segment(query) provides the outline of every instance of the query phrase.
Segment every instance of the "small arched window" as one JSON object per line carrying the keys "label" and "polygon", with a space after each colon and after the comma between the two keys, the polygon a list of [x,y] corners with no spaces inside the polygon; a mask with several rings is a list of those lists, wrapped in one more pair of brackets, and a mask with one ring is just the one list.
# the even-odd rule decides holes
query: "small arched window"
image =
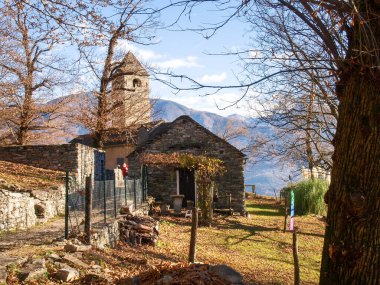
{"label": "small arched window", "polygon": [[133,87],[141,87],[141,80],[136,78],[137,79],[133,79]]}

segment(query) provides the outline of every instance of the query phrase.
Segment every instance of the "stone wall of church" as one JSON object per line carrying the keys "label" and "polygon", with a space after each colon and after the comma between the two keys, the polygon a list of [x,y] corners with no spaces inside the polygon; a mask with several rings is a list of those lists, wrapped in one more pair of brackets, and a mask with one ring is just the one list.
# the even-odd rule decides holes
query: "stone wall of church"
{"label": "stone wall of church", "polygon": [[[169,130],[156,139],[141,152],[160,153],[182,152],[208,156],[220,159],[224,162],[226,169],[226,173],[217,180],[219,197],[230,193],[232,197],[232,208],[236,211],[241,212],[245,212],[244,179],[243,169],[244,162],[244,158],[240,152],[219,138],[198,125],[184,118],[185,119],[176,120],[175,124],[171,126]],[[172,174],[174,170],[159,168],[148,167],[148,194],[155,196],[160,195],[165,200],[170,200],[170,195],[175,194],[176,184],[176,176]],[[139,177],[141,167],[138,159],[139,153],[135,152],[128,157],[129,165],[129,172],[131,176]],[[225,200],[221,199],[219,202],[225,204]]]}

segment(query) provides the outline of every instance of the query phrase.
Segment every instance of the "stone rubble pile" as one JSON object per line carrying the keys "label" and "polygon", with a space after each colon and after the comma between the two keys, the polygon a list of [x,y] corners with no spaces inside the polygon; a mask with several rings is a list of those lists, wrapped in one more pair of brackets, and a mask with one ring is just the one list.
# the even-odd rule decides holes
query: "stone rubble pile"
{"label": "stone rubble pile", "polygon": [[166,268],[162,268],[160,272],[154,271],[144,273],[138,276],[127,278],[118,284],[139,285],[145,284],[160,285],[171,285],[182,284],[186,285],[191,284],[203,285],[207,284],[224,285],[245,285],[242,275],[229,266],[222,264],[215,265],[203,264],[192,264],[185,266],[183,264],[179,264]]}
{"label": "stone rubble pile", "polygon": [[129,243],[133,245],[138,245],[147,244],[156,245],[158,240],[159,230],[159,222],[151,217],[147,216],[140,216],[127,215],[123,216],[124,219],[119,221],[120,239],[121,241]]}

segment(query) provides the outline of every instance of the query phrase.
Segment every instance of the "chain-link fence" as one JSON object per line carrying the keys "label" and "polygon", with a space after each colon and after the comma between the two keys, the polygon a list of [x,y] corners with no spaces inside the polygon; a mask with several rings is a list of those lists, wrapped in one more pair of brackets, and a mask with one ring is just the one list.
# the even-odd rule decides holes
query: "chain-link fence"
{"label": "chain-link fence", "polygon": [[[91,224],[105,223],[118,217],[121,207],[126,205],[131,206],[136,209],[144,203],[146,196],[146,185],[142,179],[129,179],[116,183],[116,180],[112,180],[94,181],[88,178],[87,185],[85,189],[78,187],[74,176],[66,174],[66,211],[65,236],[74,235],[84,232],[86,220],[85,209],[86,211],[86,197],[91,200],[91,206],[87,205],[91,209],[90,220]],[[88,194],[90,190],[91,195]]]}

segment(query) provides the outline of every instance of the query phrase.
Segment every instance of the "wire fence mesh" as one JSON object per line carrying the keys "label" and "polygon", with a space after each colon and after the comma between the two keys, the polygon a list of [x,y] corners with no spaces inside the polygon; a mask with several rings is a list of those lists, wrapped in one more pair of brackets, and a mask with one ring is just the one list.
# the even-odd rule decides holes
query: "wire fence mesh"
{"label": "wire fence mesh", "polygon": [[[106,222],[116,218],[119,214],[120,208],[126,205],[132,205],[135,209],[142,205],[146,196],[146,189],[142,180],[140,179],[125,179],[123,188],[114,180],[92,181],[92,185],[91,189],[92,197],[91,224],[106,223]],[[66,215],[65,236],[75,235],[84,232],[86,199],[86,190],[76,186],[75,180],[75,176],[70,176],[68,175],[66,179],[68,179],[66,186]]]}

